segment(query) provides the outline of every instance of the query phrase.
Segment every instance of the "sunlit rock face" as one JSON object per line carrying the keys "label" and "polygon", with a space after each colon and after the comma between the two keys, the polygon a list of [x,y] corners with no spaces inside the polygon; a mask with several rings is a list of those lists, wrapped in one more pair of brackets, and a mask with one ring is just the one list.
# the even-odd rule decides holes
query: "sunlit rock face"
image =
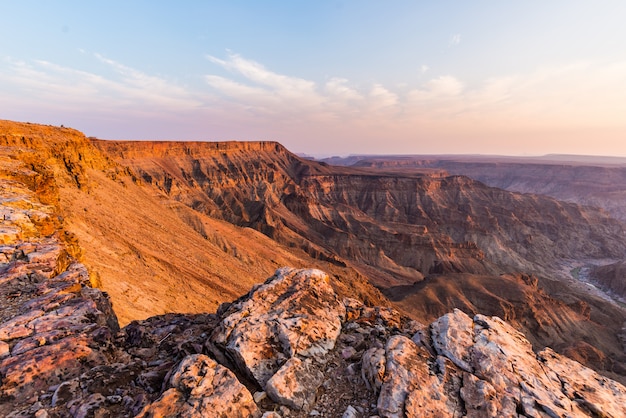
{"label": "sunlit rock face", "polygon": [[[438,276],[394,290],[427,295],[428,304],[437,299],[443,312],[421,323],[377,302],[374,292],[360,292],[366,286],[354,276],[342,276],[343,266],[329,274],[314,268],[282,268],[233,302],[222,304],[216,313],[158,315],[120,327],[107,294],[95,287],[100,281],[81,262],[84,253],[79,240],[65,226],[87,219],[69,211],[67,220],[60,212],[65,198],[59,187],[78,191],[75,196],[94,196],[113,183],[101,181],[103,176],[116,177],[118,196],[129,197],[123,189],[142,190],[128,170],[111,162],[75,130],[20,124],[18,131],[4,130],[0,135],[0,236],[0,416],[12,417],[250,416],[254,417],[363,416],[625,416],[625,387],[540,344],[533,346],[521,331],[536,330],[533,340],[572,332],[601,315],[611,316],[613,311],[603,305],[586,305],[576,300],[557,301],[545,292],[535,276],[522,274],[498,276]],[[256,146],[233,145],[222,152],[272,152],[292,157],[276,144],[266,142]],[[454,289],[460,282],[468,292],[463,311],[450,309]],[[601,353],[581,339],[579,351],[571,351],[573,359]],[[151,252],[136,246],[132,258],[148,265]],[[225,268],[220,280],[237,282],[241,277]],[[321,251],[332,266],[350,261]],[[480,305],[502,314],[503,319],[480,313]],[[224,179],[235,174],[237,165],[226,166]],[[457,249],[474,253],[478,248],[464,243]],[[470,257],[487,269],[497,264]],[[310,165],[327,179],[327,167]],[[431,234],[432,226],[422,226],[418,233]],[[447,293],[432,292],[437,282]],[[294,171],[289,176],[304,176],[305,171]],[[367,304],[357,299],[368,294]],[[332,214],[333,222],[345,222]]]}
{"label": "sunlit rock face", "polygon": [[240,225],[251,226],[280,242],[299,248],[320,259],[353,264],[378,285],[384,286],[413,283],[428,275],[455,272],[478,273],[495,273],[519,271],[562,276],[561,259],[620,258],[626,253],[622,225],[603,212],[537,195],[524,195],[490,187],[469,178],[431,170],[397,169],[337,167],[301,159],[275,142],[245,142],[203,143],[124,141],[92,141],[102,152],[131,169],[146,182],[157,187],[169,196],[199,211]]}
{"label": "sunlit rock face", "polygon": [[[346,274],[354,271],[383,292],[402,311],[427,324],[456,307],[472,314],[497,315],[524,332],[536,347],[549,346],[613,377],[626,376],[626,355],[621,338],[626,311],[600,297],[588,285],[574,278],[575,264],[595,259],[622,259],[626,251],[623,225],[602,211],[542,196],[513,193],[441,170],[394,167],[336,167],[301,159],[275,142],[231,142],[207,143],[108,141],[93,140],[94,147],[134,173],[144,186],[155,188],[166,198],[182,203],[195,212],[254,229],[296,253],[305,252],[319,268],[340,279],[347,289],[355,288],[359,298],[378,305],[385,303]],[[299,267],[314,266],[303,262]],[[297,265],[288,260],[283,265]]]}
{"label": "sunlit rock face", "polygon": [[296,357],[308,358],[323,355],[333,348],[341,329],[341,322],[345,315],[345,307],[339,300],[329,283],[328,275],[318,270],[300,270],[284,268],[277,271],[276,275],[260,286],[253,289],[247,297],[231,305],[226,312],[225,317],[211,337],[210,346],[216,356],[221,356],[223,352],[240,369],[264,388],[269,380],[288,359]]}
{"label": "sunlit rock face", "polygon": [[[20,289],[29,295],[19,300],[0,325],[0,336],[5,348],[0,366],[5,416],[108,416],[173,417],[185,416],[280,417],[377,415],[383,417],[470,416],[620,416],[626,413],[626,388],[548,349],[535,353],[523,335],[498,318],[477,315],[472,318],[457,309],[426,327],[389,308],[368,307],[353,299],[340,299],[329,284],[330,277],[320,270],[284,268],[233,303],[222,306],[217,315],[196,316],[168,315],[130,324],[120,331],[106,295],[89,286],[89,277],[83,266],[70,260],[60,267],[62,246],[52,238],[33,237],[30,242],[34,251],[10,261],[2,278],[2,296],[8,300],[13,297],[6,286],[20,280]],[[16,241],[12,254],[26,244]]]}
{"label": "sunlit rock face", "polygon": [[[2,217],[0,227],[3,232],[3,242],[0,250],[2,261],[0,268],[0,297],[2,309],[0,316],[0,389],[3,397],[15,405],[33,404],[26,410],[35,413],[41,404],[30,401],[67,381],[78,378],[92,368],[109,363],[112,356],[119,354],[112,341],[119,328],[107,295],[90,287],[90,279],[86,268],[76,260],[71,234],[61,231],[56,207],[42,202],[37,192],[38,183],[45,180],[4,149],[0,158],[0,197]],[[3,402],[0,414],[7,415],[12,407]],[[49,183],[50,190],[44,196],[54,195],[54,187]],[[53,393],[48,393],[48,401],[52,400]]]}
{"label": "sunlit rock face", "polygon": [[[278,406],[285,416],[340,416],[353,408],[369,417],[478,416],[620,416],[626,413],[626,387],[548,349],[535,353],[525,336],[497,317],[478,315],[471,317],[459,310],[444,315],[428,326],[417,323],[392,310],[365,306],[350,298],[340,302],[325,282],[325,276],[321,271],[284,268],[245,296],[222,309],[218,323],[205,345],[217,360],[250,378],[252,390],[265,391],[266,395],[258,396],[260,409]],[[300,349],[294,349],[293,341],[301,342]],[[155,403],[162,406],[164,396]]]}

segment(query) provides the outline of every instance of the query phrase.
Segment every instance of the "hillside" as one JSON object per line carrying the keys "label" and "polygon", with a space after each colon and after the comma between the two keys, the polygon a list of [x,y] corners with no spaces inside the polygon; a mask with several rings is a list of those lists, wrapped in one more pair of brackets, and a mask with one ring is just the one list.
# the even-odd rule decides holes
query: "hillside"
{"label": "hillside", "polygon": [[[18,160],[26,160],[46,181],[39,186],[42,192],[53,194],[48,200],[58,206],[65,227],[80,244],[82,260],[102,288],[110,294],[122,326],[133,320],[169,312],[200,313],[215,310],[220,303],[233,299],[281,265],[314,266],[338,273],[350,280],[350,288],[362,293],[364,298],[381,304],[380,295],[354,272],[311,258],[304,253],[285,248],[258,232],[208,217],[164,196],[157,190],[143,186],[127,167],[121,166],[93,147],[84,135],[71,129],[0,121],[0,144]],[[338,281],[337,286],[340,293],[342,285]]]}
{"label": "hillside", "polygon": [[[524,331],[537,346],[552,346],[602,370],[623,375],[624,347],[620,338],[626,316],[623,310],[599,296],[586,284],[573,279],[569,271],[593,259],[620,258],[624,255],[623,225],[601,212],[545,197],[509,193],[460,176],[450,176],[426,170],[408,172],[363,168],[336,167],[300,159],[275,142],[217,143],[105,141],[93,140],[97,147],[122,165],[128,167],[146,184],[156,187],[166,196],[204,214],[257,230],[289,248],[302,250],[314,258],[339,266],[353,267],[390,297],[403,311],[417,319],[430,321],[456,307],[468,312],[502,316]],[[517,272],[536,274],[530,282],[516,279]]]}
{"label": "hillside", "polygon": [[[626,159],[617,157],[573,156],[569,155],[549,155],[542,157],[516,157],[471,155],[465,156],[355,156],[343,158],[336,157],[324,160],[335,163],[361,169],[367,168],[382,172],[394,172],[403,173],[433,171],[442,176],[453,174],[467,176],[491,186],[520,193],[550,196],[562,201],[600,208],[617,220],[626,221]],[[617,297],[623,297],[626,280],[619,265],[623,260],[608,256],[577,265],[584,277],[591,279],[593,283]]]}
{"label": "hillside", "polygon": [[275,143],[171,143],[119,141],[93,141],[101,150],[173,199],[206,214],[243,226],[253,227],[281,243],[304,250],[318,258],[349,260],[366,275],[375,269],[371,279],[379,286],[412,283],[431,273],[459,272],[496,273],[522,270],[541,274],[560,275],[565,260],[623,257],[626,248],[622,240],[624,226],[601,212],[539,196],[525,196],[489,187],[465,177],[411,171],[407,173],[330,166],[301,159]]}
{"label": "hillside", "polygon": [[319,268],[329,273],[334,292],[361,300],[368,306],[394,306],[413,319],[428,323],[457,307],[471,314],[500,315],[526,334],[536,348],[549,346],[617,379],[623,379],[624,349],[621,339],[624,310],[597,295],[588,285],[569,274],[576,266],[601,257],[621,258],[624,252],[621,224],[599,211],[536,196],[526,196],[492,188],[462,176],[448,176],[430,171],[399,173],[389,170],[339,168],[300,159],[276,143],[169,143],[90,140],[70,129],[4,122],[1,137],[9,159],[26,163],[36,174],[35,188],[42,198],[55,206],[71,252],[88,268],[91,281],[109,294],[121,323],[169,312],[206,313],[243,293],[282,265]]}

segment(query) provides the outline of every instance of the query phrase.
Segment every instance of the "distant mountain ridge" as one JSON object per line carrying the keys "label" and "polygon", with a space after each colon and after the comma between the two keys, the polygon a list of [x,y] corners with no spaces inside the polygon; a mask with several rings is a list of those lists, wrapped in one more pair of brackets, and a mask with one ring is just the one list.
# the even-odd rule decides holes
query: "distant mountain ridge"
{"label": "distant mountain ridge", "polygon": [[553,154],[540,157],[522,157],[467,155],[357,156],[322,160],[328,163],[357,167],[367,167],[388,170],[392,169],[439,170],[443,173],[462,175],[467,176],[491,186],[522,193],[542,194],[561,200],[588,206],[595,206],[606,210],[615,218],[626,222],[626,158],[616,157],[578,156]]}
{"label": "distant mountain ridge", "polygon": [[485,163],[491,162],[512,163],[537,164],[559,164],[568,163],[572,164],[581,163],[586,165],[613,166],[626,166],[626,157],[567,154],[549,154],[534,156],[521,156],[501,155],[479,154],[431,154],[365,155],[355,154],[343,157],[338,156],[322,158],[317,159],[312,157],[304,156],[306,158],[334,165],[347,166],[353,166],[360,161],[367,161],[369,165],[372,161],[383,162],[406,162],[410,161],[416,164],[420,161],[428,162],[437,161],[447,161]]}
{"label": "distant mountain ridge", "polygon": [[[537,272],[559,272],[558,259],[594,257],[620,258],[626,249],[621,239],[623,226],[605,215],[548,199],[509,194],[457,176],[444,177],[432,172],[390,172],[368,168],[340,168],[307,161],[292,154],[277,143],[256,143],[228,144],[93,141],[101,150],[132,170],[145,181],[156,186],[170,197],[204,213],[244,226],[250,226],[287,245],[299,247],[317,257],[347,259],[366,268],[375,266],[412,282],[435,271],[487,273],[524,269]],[[417,250],[412,261],[403,254],[404,247]],[[612,237],[608,242],[592,241],[596,237]],[[374,251],[368,250],[365,241],[379,247]],[[568,235],[568,228],[580,236],[576,239]],[[564,243],[556,247],[550,244],[558,241]]]}

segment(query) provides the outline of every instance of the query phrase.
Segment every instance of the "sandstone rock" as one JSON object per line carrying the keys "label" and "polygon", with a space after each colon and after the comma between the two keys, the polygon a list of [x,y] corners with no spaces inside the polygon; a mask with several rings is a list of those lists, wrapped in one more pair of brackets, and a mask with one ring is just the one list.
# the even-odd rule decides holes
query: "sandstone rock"
{"label": "sandstone rock", "polygon": [[495,389],[490,383],[480,379],[473,375],[468,373],[463,373],[463,386],[460,390],[460,396],[464,403],[467,417],[469,418],[474,417],[478,418],[483,417],[496,417],[501,416],[504,412],[501,406],[497,400],[497,393]]}
{"label": "sandstone rock", "polygon": [[9,355],[10,353],[10,345],[3,341],[0,341],[0,359],[5,357]]}
{"label": "sandstone rock", "polygon": [[368,388],[377,394],[382,386],[385,373],[385,362],[386,364],[385,351],[383,348],[379,348],[373,347],[364,352],[362,359],[362,377]]}
{"label": "sandstone rock", "polygon": [[137,418],[162,417],[179,417],[200,418],[210,416],[224,416],[236,418],[257,417],[261,415],[250,393],[236,378],[234,374],[205,355],[198,354],[186,357],[174,370],[170,379],[171,388],[164,392],[159,399],[144,408]]}
{"label": "sandstone rock", "polygon": [[380,416],[385,418],[416,417],[436,417],[453,416],[454,410],[447,405],[447,395],[444,387],[437,377],[433,376],[430,372],[428,363],[429,355],[425,350],[417,346],[408,338],[404,336],[393,336],[389,340],[385,348],[387,360],[386,359],[385,376],[377,405]]}
{"label": "sandstone rock", "polygon": [[538,353],[538,362],[556,374],[564,394],[582,409],[587,414],[599,416],[626,416],[626,388],[618,383],[600,375],[577,362],[560,355],[547,348]]}
{"label": "sandstone rock", "polygon": [[269,379],[266,385],[266,391],[269,397],[276,402],[298,410],[308,411],[313,407],[315,400],[317,390],[324,380],[323,374],[312,363],[311,358],[303,361],[296,357],[292,357]]}
{"label": "sandstone rock", "polygon": [[34,330],[32,326],[28,326],[30,322],[44,314],[44,311],[40,310],[34,310],[18,316],[3,324],[0,330],[0,340],[7,341],[17,338],[22,338],[33,334]]}
{"label": "sandstone rock", "polygon": [[345,317],[345,308],[329,284],[327,275],[319,270],[300,270],[289,268],[282,268],[262,285],[256,287],[248,295],[230,306],[220,324],[213,333],[209,341],[212,352],[221,357],[225,351],[237,367],[259,383],[263,389],[270,377],[290,358],[296,355],[303,357],[318,357],[323,355],[335,346],[335,342],[341,331],[341,322]]}
{"label": "sandstone rock", "polygon": [[[25,416],[40,415],[65,416],[71,413],[75,416],[97,415],[108,407],[104,399],[93,393],[82,393],[78,380],[73,380],[91,368],[118,356],[119,351],[111,345],[111,330],[107,327],[115,318],[106,318],[111,312],[101,312],[110,301],[99,291],[82,292],[89,281],[87,270],[68,255],[58,237],[59,222],[54,213],[56,208],[37,201],[42,194],[34,192],[28,188],[45,182],[36,172],[25,169],[21,172],[19,160],[7,170],[6,160],[0,159],[0,227],[11,228],[16,232],[14,239],[6,241],[1,250],[3,267],[0,271],[0,302],[3,308],[0,314],[0,391],[11,403],[0,403],[0,415]],[[8,151],[3,147],[0,154],[4,155]],[[6,180],[16,176],[19,180]]]}
{"label": "sandstone rock", "polygon": [[434,347],[438,352],[451,360],[460,368],[468,372],[472,372],[471,366],[468,362],[469,358],[468,348],[472,346],[473,342],[473,322],[468,316],[456,308],[452,313],[447,314],[435,321],[432,325],[432,338]]}
{"label": "sandstone rock", "polygon": [[83,368],[83,364],[88,363],[97,364],[104,361],[104,357],[89,347],[91,340],[84,336],[73,336],[63,339],[55,344],[42,346],[29,351],[22,355],[3,359],[0,363],[0,372],[3,376],[2,387],[6,395],[18,395],[23,396],[59,383],[66,379],[78,376]]}
{"label": "sandstone rock", "polygon": [[358,413],[356,409],[350,405],[349,405],[346,409],[342,416],[342,418],[358,418]]}

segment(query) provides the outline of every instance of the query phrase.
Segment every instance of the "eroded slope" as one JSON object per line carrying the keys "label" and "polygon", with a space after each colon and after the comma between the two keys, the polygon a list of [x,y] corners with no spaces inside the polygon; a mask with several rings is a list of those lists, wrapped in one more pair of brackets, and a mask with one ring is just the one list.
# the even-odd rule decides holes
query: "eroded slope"
{"label": "eroded slope", "polygon": [[355,291],[373,303],[383,303],[380,294],[355,271],[312,259],[304,252],[285,248],[258,232],[209,217],[173,200],[148,184],[135,177],[129,169],[113,161],[92,145],[83,134],[71,129],[0,121],[0,142],[11,150],[18,161],[25,161],[35,172],[34,186],[41,196],[57,206],[68,230],[72,232],[83,250],[82,260],[92,274],[92,279],[110,294],[121,323],[169,312],[199,313],[214,310],[221,303],[234,298],[282,265],[317,266],[345,278],[344,282],[337,281],[336,287],[339,292]]}
{"label": "eroded slope", "polygon": [[338,168],[300,159],[275,143],[171,143],[116,141],[93,141],[99,148],[171,197],[199,211],[240,225],[253,227],[279,242],[304,250],[316,258],[351,263],[377,284],[383,286],[412,283],[431,273],[458,272],[487,273],[510,272],[520,270],[542,274],[561,275],[563,259],[600,258],[617,258],[624,255],[623,226],[604,213],[543,197],[516,194],[489,187],[464,177],[421,173],[405,174]]}

